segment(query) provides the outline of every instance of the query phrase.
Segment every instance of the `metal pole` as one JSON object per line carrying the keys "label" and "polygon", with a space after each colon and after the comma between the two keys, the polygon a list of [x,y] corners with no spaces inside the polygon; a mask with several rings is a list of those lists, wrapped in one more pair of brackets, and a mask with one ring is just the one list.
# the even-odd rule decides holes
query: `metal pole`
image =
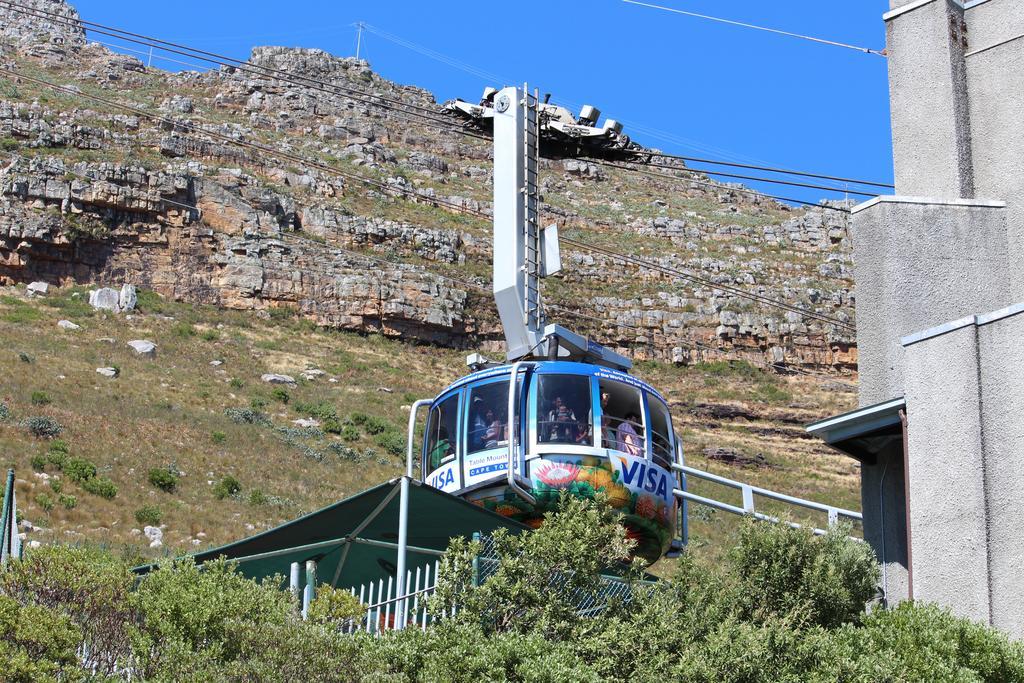
{"label": "metal pole", "polygon": [[300,562],[293,562],[290,566],[290,570],[289,585],[290,591],[294,597],[296,605],[300,606],[301,597],[300,584]]}
{"label": "metal pole", "polygon": [[0,566],[6,565],[7,558],[13,545],[11,541],[11,527],[16,525],[16,520],[10,519],[15,514],[13,510],[13,498],[14,470],[10,469],[5,483],[2,515],[0,515]]}
{"label": "metal pole", "polygon": [[[396,583],[396,596],[400,599],[396,604],[396,616],[404,615],[405,608],[405,587],[408,534],[409,490],[410,477],[404,475],[401,479],[398,539]],[[404,620],[396,618],[395,629],[400,630],[404,629]]]}
{"label": "metal pole", "polygon": [[363,22],[357,22],[357,43],[355,57],[358,60],[360,56],[361,42],[361,38],[364,26]]}
{"label": "metal pole", "polygon": [[316,561],[312,560],[308,560],[305,565],[306,575],[306,583],[303,596],[302,616],[305,620],[308,616],[308,609],[315,596],[316,575],[317,565]]}
{"label": "metal pole", "polygon": [[147,62],[147,69],[151,68],[151,66],[153,55],[153,48],[151,45],[149,52],[149,54]]}

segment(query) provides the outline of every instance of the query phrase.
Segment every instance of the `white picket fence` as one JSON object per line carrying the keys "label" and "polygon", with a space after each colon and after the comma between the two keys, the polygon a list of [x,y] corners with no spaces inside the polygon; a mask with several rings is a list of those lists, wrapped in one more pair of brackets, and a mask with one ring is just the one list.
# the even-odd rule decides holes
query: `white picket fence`
{"label": "white picket fence", "polygon": [[426,629],[431,620],[426,608],[427,598],[436,590],[439,561],[435,561],[408,571],[405,583],[407,590],[404,595],[397,595],[397,582],[394,577],[350,588],[350,593],[364,605],[366,610],[361,620],[351,622],[347,628],[347,632],[364,631],[368,633],[380,633],[398,628],[415,628]]}

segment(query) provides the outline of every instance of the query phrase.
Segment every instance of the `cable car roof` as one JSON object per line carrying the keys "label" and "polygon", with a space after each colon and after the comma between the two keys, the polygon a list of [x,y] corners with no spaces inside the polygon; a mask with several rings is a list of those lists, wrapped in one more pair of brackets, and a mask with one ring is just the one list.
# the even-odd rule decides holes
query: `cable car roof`
{"label": "cable car roof", "polygon": [[[584,363],[568,361],[531,361],[530,366],[536,374],[565,374],[589,376],[621,382],[643,390],[652,394],[662,401],[666,402],[660,392],[646,382],[624,372],[601,366]],[[507,364],[477,371],[461,378],[446,388],[435,397],[435,401],[449,393],[462,387],[485,379],[506,376],[510,373],[512,365]]]}

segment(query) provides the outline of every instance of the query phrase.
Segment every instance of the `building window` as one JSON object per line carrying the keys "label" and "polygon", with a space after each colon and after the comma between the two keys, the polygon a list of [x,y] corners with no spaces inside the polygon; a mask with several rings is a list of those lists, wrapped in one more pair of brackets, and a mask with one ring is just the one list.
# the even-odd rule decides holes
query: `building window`
{"label": "building window", "polygon": [[592,446],[594,439],[591,423],[591,409],[590,378],[585,376],[540,374],[538,378],[537,417],[538,442],[544,444],[564,444]]}

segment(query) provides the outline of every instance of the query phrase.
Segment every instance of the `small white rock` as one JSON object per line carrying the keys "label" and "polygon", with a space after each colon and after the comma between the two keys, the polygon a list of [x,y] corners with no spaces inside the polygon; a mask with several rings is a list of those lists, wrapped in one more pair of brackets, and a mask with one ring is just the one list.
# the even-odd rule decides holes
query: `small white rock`
{"label": "small white rock", "polygon": [[132,536],[137,536],[142,534],[142,530],[141,530],[137,528],[134,528],[130,530],[129,534]]}
{"label": "small white rock", "polygon": [[49,284],[41,281],[31,282],[27,287],[29,295],[45,296],[48,292]]}
{"label": "small white rock", "polygon": [[304,379],[311,380],[321,377],[327,374],[325,371],[318,369],[307,369],[300,374]]}
{"label": "small white rock", "polygon": [[34,472],[33,475],[34,477],[43,481],[47,481],[50,479],[50,475],[44,472]]}
{"label": "small white rock", "polygon": [[255,526],[252,523],[248,523],[244,526],[247,531],[251,531],[255,530]]}
{"label": "small white rock", "polygon": [[118,376],[118,369],[111,367],[103,367],[95,369],[97,373],[109,378],[114,378]]}
{"label": "small white rock", "polygon": [[160,527],[150,526],[144,526],[143,533],[150,542],[151,540],[150,547],[159,547],[162,543],[163,532]]}
{"label": "small white rock", "polygon": [[316,428],[320,426],[320,422],[312,418],[301,418],[293,421],[296,426],[303,428]]}
{"label": "small white rock", "polygon": [[101,342],[113,344],[116,343],[116,339],[109,337],[102,337],[97,339],[98,342]]}
{"label": "small white rock", "polygon": [[80,330],[81,326],[74,323],[68,320],[60,320],[57,324],[60,328],[73,331],[76,330]]}
{"label": "small white rock", "polygon": [[201,540],[197,539],[193,539],[191,542],[191,543],[193,546],[197,546],[201,545]]}
{"label": "small white rock", "polygon": [[137,303],[137,295],[135,286],[127,283],[122,286],[119,295],[119,305],[122,311],[127,311],[134,310]]}
{"label": "small white rock", "polygon": [[32,540],[28,542],[27,546],[31,549],[35,549],[41,547],[41,543],[37,540]]}
{"label": "small white rock", "polygon": [[89,296],[89,303],[94,309],[107,310],[117,313],[119,310],[120,291],[110,288],[101,288],[101,289],[90,291]]}
{"label": "small white rock", "polygon": [[135,351],[137,355],[148,358],[155,358],[156,354],[156,344],[147,340],[133,340],[126,343]]}
{"label": "small white rock", "polygon": [[219,360],[212,360],[214,361],[210,361],[209,365],[214,367],[218,367],[222,365],[223,365],[223,361]]}
{"label": "small white rock", "polygon": [[296,384],[295,379],[290,376],[281,374],[268,373],[261,376],[262,381],[273,384],[294,385]]}

